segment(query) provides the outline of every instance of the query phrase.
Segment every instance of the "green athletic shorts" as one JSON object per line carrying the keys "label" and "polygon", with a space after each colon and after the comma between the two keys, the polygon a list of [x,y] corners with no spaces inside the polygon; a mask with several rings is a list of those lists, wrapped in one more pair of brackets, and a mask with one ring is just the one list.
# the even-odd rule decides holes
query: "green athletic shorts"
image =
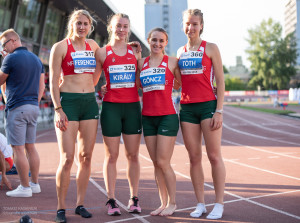
{"label": "green athletic shorts", "polygon": [[141,109],[140,102],[126,103],[122,103],[102,102],[102,108],[100,120],[101,124],[102,132],[103,135],[109,137],[116,137],[121,135],[121,133],[128,134],[128,135],[133,134],[141,134],[142,132]]}
{"label": "green athletic shorts", "polygon": [[63,110],[67,117],[69,121],[77,121],[93,119],[99,119],[99,111],[94,92],[90,93],[76,93],[60,92],[61,104]]}
{"label": "green athletic shorts", "polygon": [[212,118],[215,112],[217,104],[217,100],[214,100],[210,101],[197,103],[183,104],[180,105],[180,122],[187,122],[196,124],[200,124],[202,120]]}
{"label": "green athletic shorts", "polygon": [[142,119],[144,136],[162,135],[167,136],[177,136],[177,135],[179,128],[179,122],[178,115],[176,114],[171,114],[173,115],[155,116],[144,116],[143,114]]}

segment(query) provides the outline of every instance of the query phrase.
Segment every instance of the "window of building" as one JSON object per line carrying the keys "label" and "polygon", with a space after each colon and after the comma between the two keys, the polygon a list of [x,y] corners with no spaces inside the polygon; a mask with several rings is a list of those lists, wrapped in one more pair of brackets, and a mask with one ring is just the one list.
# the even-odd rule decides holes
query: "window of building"
{"label": "window of building", "polygon": [[41,3],[36,0],[23,0],[22,2],[21,0],[18,16],[16,22],[17,20],[16,30],[21,36],[29,40],[36,42],[38,38],[40,27],[39,19],[41,12],[41,7],[42,3]]}
{"label": "window of building", "polygon": [[12,6],[12,1],[10,0],[0,0],[0,28],[2,31],[8,29],[10,25],[11,14]]}
{"label": "window of building", "polygon": [[62,20],[62,15],[59,11],[54,9],[54,8],[49,7],[47,13],[45,25],[43,38],[42,42],[44,46],[46,46],[51,47],[54,43],[58,41],[59,34],[61,22]]}

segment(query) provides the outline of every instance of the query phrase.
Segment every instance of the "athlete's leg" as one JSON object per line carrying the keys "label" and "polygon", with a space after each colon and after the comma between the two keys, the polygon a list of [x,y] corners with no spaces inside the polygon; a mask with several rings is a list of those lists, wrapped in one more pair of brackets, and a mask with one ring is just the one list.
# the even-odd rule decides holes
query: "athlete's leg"
{"label": "athlete's leg", "polygon": [[181,122],[181,126],[184,142],[189,155],[190,163],[190,173],[195,193],[198,203],[204,203],[204,175],[202,165],[202,144],[201,146],[202,138],[202,132],[201,127],[199,124],[195,124],[187,122]]}
{"label": "athlete's leg", "polygon": [[138,192],[140,173],[139,153],[139,149],[141,138],[141,134],[135,134],[131,135],[123,134],[123,138],[125,147],[125,152],[127,159],[128,163],[127,170],[127,176],[130,188],[130,191],[131,197],[136,196],[138,196]]}
{"label": "athlete's leg", "polygon": [[91,165],[92,153],[94,148],[96,137],[98,124],[98,120],[96,119],[91,119],[89,120],[83,120],[79,122],[79,132],[77,136],[78,154],[77,158],[78,156],[79,165],[76,178],[77,186],[77,205],[75,206],[83,205],[85,196],[86,194],[86,189],[88,184],[91,171]]}
{"label": "athlete's leg", "polygon": [[176,198],[175,200],[176,192],[176,177],[174,172],[171,166],[171,158],[173,153],[176,137],[177,136],[169,136],[157,135],[157,143],[156,156],[157,164],[158,168],[162,171],[166,188],[167,188],[168,198],[168,203],[166,207],[160,214],[161,216],[165,216],[172,215],[176,209]]}
{"label": "athlete's leg", "polygon": [[218,203],[223,204],[224,191],[225,185],[225,178],[226,174],[225,167],[222,157],[221,150],[221,145],[222,127],[216,130],[212,131],[210,125],[210,123],[211,119],[206,119],[201,122],[201,125],[205,141],[208,157],[211,164],[212,172],[212,176],[215,190],[216,198],[215,202]]}
{"label": "athlete's leg", "polygon": [[58,206],[57,209],[64,209],[66,208],[65,204],[65,200],[70,180],[70,173],[74,158],[75,148],[75,143],[78,130],[79,126],[79,122],[75,121],[69,121],[68,126],[66,131],[64,131],[64,132],[57,128],[55,128],[60,152],[60,162],[57,170],[56,177],[56,186],[58,202]]}
{"label": "athlete's leg", "polygon": [[103,172],[107,195],[109,199],[113,198],[114,200],[115,196],[115,188],[117,173],[116,165],[119,154],[119,152],[120,136],[116,137],[111,137],[103,136],[104,145],[105,149],[105,155],[103,167]]}
{"label": "athlete's leg", "polygon": [[145,141],[149,154],[154,166],[154,172],[155,178],[159,193],[161,204],[161,206],[155,210],[150,213],[152,215],[157,215],[161,213],[164,210],[168,203],[168,194],[164,176],[162,171],[163,170],[158,167],[157,162],[157,152],[158,154],[157,147],[157,137],[156,135],[154,136],[147,136],[145,137]]}

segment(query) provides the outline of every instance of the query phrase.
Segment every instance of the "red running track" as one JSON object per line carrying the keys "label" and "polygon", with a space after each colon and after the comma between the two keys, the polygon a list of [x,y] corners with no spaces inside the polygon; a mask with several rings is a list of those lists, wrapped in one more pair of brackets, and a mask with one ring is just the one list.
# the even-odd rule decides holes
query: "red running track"
{"label": "red running track", "polygon": [[[76,187],[75,178],[77,167],[75,162],[72,169],[72,176],[67,198],[67,212],[68,222],[187,222],[261,222],[265,223],[284,222],[300,222],[300,119],[296,119],[230,107],[225,107],[222,146],[222,150],[227,172],[225,203],[225,211],[222,220],[206,220],[207,213],[198,219],[191,218],[189,214],[194,208],[196,201],[189,175],[189,164],[187,152],[184,147],[181,132],[178,136],[172,160],[172,164],[177,176],[177,203],[178,209],[172,217],[149,216],[150,212],[159,206],[159,199],[153,175],[153,167],[143,140],[140,149],[141,175],[139,197],[142,211],[140,215],[129,214],[125,209],[129,198],[129,190],[126,178],[126,161],[123,144],[120,148],[120,153],[118,163],[118,178],[116,188],[116,197],[119,202],[122,212],[122,216],[107,216],[105,204],[106,200],[105,189],[102,173],[104,151],[101,134],[101,129],[99,129],[92,162],[92,172],[87,192],[85,205],[94,216],[90,219],[84,219],[74,213],[76,198]],[[0,189],[0,222],[11,222],[18,219],[23,215],[29,214],[35,222],[53,222],[56,214],[56,207],[55,174],[59,160],[58,148],[54,129],[38,131],[37,148],[41,157],[40,180],[42,193],[35,195],[31,198],[10,198],[5,195],[6,189]],[[208,211],[212,209],[214,198],[213,186],[209,162],[204,148],[203,164],[205,175],[205,198]],[[19,183],[17,176],[10,176],[14,189]]]}

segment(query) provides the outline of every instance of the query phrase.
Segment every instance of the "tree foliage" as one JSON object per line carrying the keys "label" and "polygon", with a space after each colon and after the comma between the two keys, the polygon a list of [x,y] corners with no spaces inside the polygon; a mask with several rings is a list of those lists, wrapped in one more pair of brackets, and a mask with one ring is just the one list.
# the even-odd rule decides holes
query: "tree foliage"
{"label": "tree foliage", "polygon": [[225,75],[225,83],[226,91],[239,90],[246,90],[247,88],[247,84],[238,77],[230,77],[230,75]]}
{"label": "tree foliage", "polygon": [[274,22],[271,18],[266,21],[264,19],[261,24],[253,29],[248,30],[249,36],[247,40],[250,46],[246,51],[248,53],[251,64],[251,79],[249,82],[249,86],[260,86],[264,89],[274,89],[274,90],[287,88],[291,77],[297,73],[295,68],[297,55],[297,44],[295,35],[292,33],[282,39],[282,28],[279,22]]}
{"label": "tree foliage", "polygon": [[226,66],[224,64],[223,66],[223,70],[224,74],[228,74],[229,72]]}

